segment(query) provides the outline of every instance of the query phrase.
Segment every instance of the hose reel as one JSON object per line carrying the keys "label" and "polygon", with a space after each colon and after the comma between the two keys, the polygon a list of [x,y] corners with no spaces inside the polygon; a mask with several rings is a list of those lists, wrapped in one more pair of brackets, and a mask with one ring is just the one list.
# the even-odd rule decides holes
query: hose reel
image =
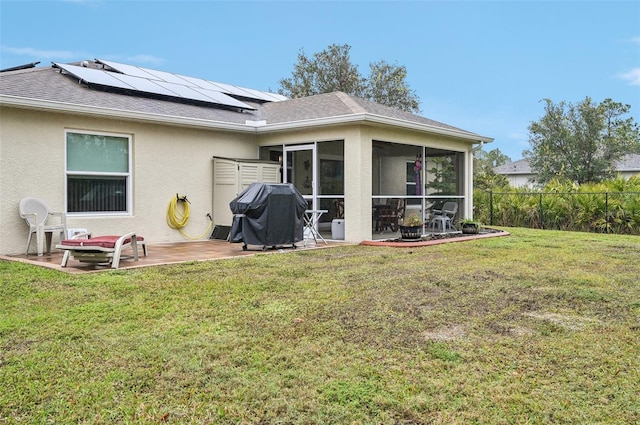
{"label": "hose reel", "polygon": [[168,206],[166,217],[167,224],[170,228],[179,230],[182,235],[189,239],[194,240],[202,239],[205,236],[210,232],[213,226],[213,222],[210,212],[206,215],[210,221],[206,230],[200,235],[195,237],[188,234],[182,230],[187,224],[190,216],[190,202],[185,195],[181,197],[176,192],[176,197],[171,200]]}

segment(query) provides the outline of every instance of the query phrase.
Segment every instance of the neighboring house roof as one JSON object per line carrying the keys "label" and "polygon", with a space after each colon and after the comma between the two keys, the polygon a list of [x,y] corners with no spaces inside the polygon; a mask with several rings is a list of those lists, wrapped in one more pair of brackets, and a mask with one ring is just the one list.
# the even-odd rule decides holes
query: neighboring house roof
{"label": "neighboring house roof", "polygon": [[[496,167],[493,169],[495,173],[506,175],[531,175],[535,174],[531,168],[528,159],[522,159],[511,163]],[[628,154],[614,164],[617,172],[640,172],[640,155],[634,154]]]}
{"label": "neighboring house roof", "polygon": [[629,154],[624,157],[619,161],[616,162],[616,170],[620,172],[640,172],[640,155],[636,154]]}
{"label": "neighboring house roof", "polygon": [[519,174],[517,175],[526,174],[533,174],[528,159],[523,159],[507,164],[496,167],[492,170],[497,174],[513,174],[511,175]]}
{"label": "neighboring house roof", "polygon": [[337,92],[296,99],[266,102],[242,98],[243,102],[256,109],[252,110],[242,110],[181,102],[89,88],[72,75],[64,74],[53,66],[18,70],[0,73],[0,104],[11,106],[75,113],[160,122],[184,126],[195,126],[245,132],[264,132],[361,121],[390,125],[463,138],[475,142],[491,142],[493,139],[420,116]]}

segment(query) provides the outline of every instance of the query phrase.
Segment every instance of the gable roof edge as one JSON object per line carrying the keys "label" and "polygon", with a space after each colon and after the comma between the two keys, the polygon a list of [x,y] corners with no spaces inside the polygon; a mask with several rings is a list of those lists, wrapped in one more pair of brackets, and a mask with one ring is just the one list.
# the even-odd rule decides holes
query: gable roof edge
{"label": "gable roof edge", "polygon": [[370,114],[365,114],[370,118],[369,120],[377,123],[400,126],[404,128],[410,128],[416,130],[425,131],[442,135],[466,139],[478,142],[490,143],[495,139],[466,131],[444,128],[431,125],[413,122],[411,121],[388,117],[380,115]]}
{"label": "gable roof edge", "polygon": [[336,125],[360,122],[379,124],[463,139],[475,143],[479,142],[490,143],[495,139],[462,130],[447,128],[366,112],[362,112],[272,124],[262,121],[247,121],[241,124],[197,118],[132,111],[120,109],[85,105],[49,100],[29,98],[18,96],[0,94],[0,105],[18,107],[29,109],[53,111],[61,113],[76,113],[85,115],[119,119],[126,119],[175,125],[249,133],[267,133],[279,131],[294,130],[327,125]]}
{"label": "gable roof edge", "polygon": [[364,112],[351,114],[335,116],[272,124],[268,124],[261,126],[256,130],[260,133],[266,133],[284,130],[290,130],[327,125],[335,125],[359,122],[369,122],[437,134],[469,140],[475,143],[479,142],[490,143],[495,139],[488,137],[463,131],[458,131],[400,119]]}
{"label": "gable roof edge", "polygon": [[239,124],[195,118],[189,118],[159,114],[135,112],[120,109],[81,105],[71,103],[29,98],[0,94],[0,106],[4,106],[17,107],[27,109],[52,111],[62,113],[72,113],[109,118],[125,119],[136,120],[173,125],[180,125],[212,129],[217,129],[231,131],[256,133],[256,126],[244,124]]}

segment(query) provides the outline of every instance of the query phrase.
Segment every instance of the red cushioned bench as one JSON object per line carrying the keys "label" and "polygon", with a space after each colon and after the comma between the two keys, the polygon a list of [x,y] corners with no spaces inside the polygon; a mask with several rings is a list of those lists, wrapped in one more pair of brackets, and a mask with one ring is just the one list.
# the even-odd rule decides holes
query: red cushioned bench
{"label": "red cushioned bench", "polygon": [[70,239],[63,240],[56,248],[65,250],[61,264],[62,267],[66,267],[70,256],[78,261],[97,264],[110,264],[112,268],[117,269],[122,258],[122,251],[126,248],[132,248],[133,253],[132,258],[138,262],[138,246],[142,246],[144,256],[147,256],[147,251],[146,244],[143,237],[132,232],[121,236],[115,236],[111,235],[92,237],[90,233],[84,233],[77,235]]}

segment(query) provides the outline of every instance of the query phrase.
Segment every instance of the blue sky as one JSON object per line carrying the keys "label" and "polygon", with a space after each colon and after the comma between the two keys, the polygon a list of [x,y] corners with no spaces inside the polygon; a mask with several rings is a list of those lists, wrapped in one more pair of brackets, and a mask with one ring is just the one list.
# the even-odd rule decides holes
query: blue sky
{"label": "blue sky", "polygon": [[257,1],[120,1],[98,0],[52,1],[0,1],[0,69],[37,61],[40,66],[95,58],[106,59],[263,90],[277,91],[281,79],[290,76],[301,48],[309,56],[334,44],[351,45],[351,60],[367,76],[370,62],[382,60],[408,68],[407,82],[421,100],[421,115],[496,139],[484,150],[499,149],[516,161],[529,146],[527,126],[544,115],[542,99],[578,103],[588,96],[598,103],[607,98],[631,105],[631,115],[640,123],[640,1],[393,1],[342,1]]}

